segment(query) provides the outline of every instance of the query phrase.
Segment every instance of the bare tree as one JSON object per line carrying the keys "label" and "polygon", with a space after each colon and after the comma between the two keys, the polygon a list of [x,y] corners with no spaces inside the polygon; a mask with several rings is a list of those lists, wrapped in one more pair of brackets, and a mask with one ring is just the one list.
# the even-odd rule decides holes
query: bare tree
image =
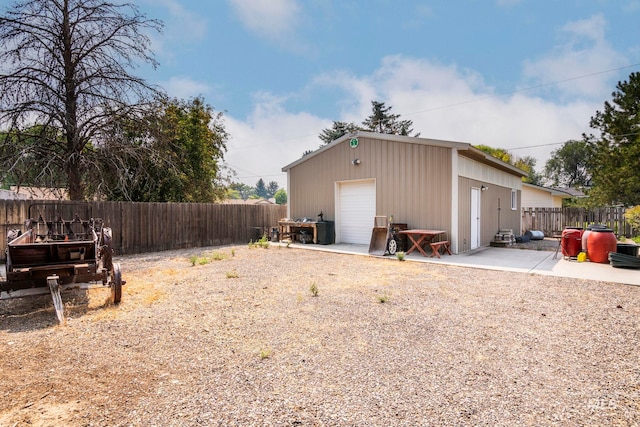
{"label": "bare tree", "polygon": [[163,30],[161,21],[149,19],[133,4],[95,0],[22,0],[13,4],[0,19],[0,127],[3,132],[0,145],[0,179],[29,180],[31,185],[60,185],[68,187],[71,200],[86,198],[85,187],[99,176],[93,173],[100,149],[115,121],[136,116],[145,102],[160,93],[159,89],[130,73],[141,62],[156,67],[157,63],[151,50],[149,34]]}

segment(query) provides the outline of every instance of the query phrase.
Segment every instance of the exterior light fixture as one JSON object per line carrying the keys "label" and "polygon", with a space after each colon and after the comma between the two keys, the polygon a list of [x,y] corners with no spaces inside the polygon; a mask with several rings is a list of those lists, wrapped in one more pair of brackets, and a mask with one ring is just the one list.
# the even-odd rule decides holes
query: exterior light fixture
{"label": "exterior light fixture", "polygon": [[481,185],[481,191],[484,191],[488,189],[488,187],[484,185]]}
{"label": "exterior light fixture", "polygon": [[358,165],[362,162],[359,161],[361,160],[357,158],[355,159],[353,159],[352,162],[353,165]]}

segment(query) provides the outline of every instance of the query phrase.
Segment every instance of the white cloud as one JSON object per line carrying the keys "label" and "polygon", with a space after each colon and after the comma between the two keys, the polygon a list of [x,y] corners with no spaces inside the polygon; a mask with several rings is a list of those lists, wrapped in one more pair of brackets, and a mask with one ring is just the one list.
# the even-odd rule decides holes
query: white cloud
{"label": "white cloud", "polygon": [[[616,69],[629,63],[627,58],[615,50],[607,41],[605,36],[607,23],[602,15],[595,15],[588,19],[571,22],[564,26],[561,33],[562,42],[548,54],[534,60],[526,60],[523,65],[523,75],[529,81],[529,85],[543,85],[555,82],[563,82],[553,86],[553,90],[570,96],[577,95],[601,99],[611,93],[612,83],[616,81],[616,76],[602,71]],[[589,76],[589,78],[575,78],[580,76]]]}
{"label": "white cloud", "polygon": [[[454,66],[434,63],[424,60],[396,56],[385,58],[381,67],[371,76],[360,80],[360,93],[375,93],[378,100],[383,100],[404,118],[413,120],[415,132],[420,132],[422,137],[467,142],[475,145],[481,144],[510,149],[518,156],[530,155],[538,159],[538,169],[542,168],[550,153],[559,146],[540,147],[523,150],[517,148],[563,142],[569,139],[580,138],[581,133],[588,130],[588,121],[598,105],[588,101],[577,100],[565,105],[520,93],[503,96],[497,95],[492,88],[486,85],[481,76],[471,70],[461,70]],[[362,98],[359,107],[360,121],[370,113],[369,99]]]}
{"label": "white cloud", "polygon": [[280,187],[286,188],[286,174],[281,172],[282,167],[300,158],[305,150],[316,150],[321,142],[318,137],[320,130],[331,125],[330,121],[317,117],[305,112],[294,113],[286,111],[283,106],[286,97],[276,97],[267,93],[256,94],[254,110],[248,119],[243,121],[227,116],[225,120],[225,127],[231,136],[227,145],[228,151],[225,157],[226,163],[238,173],[238,180],[249,185],[254,185],[262,177],[266,182],[275,181],[279,183]]}
{"label": "white cloud", "polygon": [[187,99],[203,95],[203,96],[210,92],[211,88],[206,83],[199,82],[187,77],[172,77],[170,80],[159,83],[167,92],[169,96],[183,99]]}
{"label": "white cloud", "polygon": [[273,40],[282,41],[293,33],[297,25],[302,9],[295,0],[229,0],[231,5],[245,26],[251,31],[261,36],[265,36]]}

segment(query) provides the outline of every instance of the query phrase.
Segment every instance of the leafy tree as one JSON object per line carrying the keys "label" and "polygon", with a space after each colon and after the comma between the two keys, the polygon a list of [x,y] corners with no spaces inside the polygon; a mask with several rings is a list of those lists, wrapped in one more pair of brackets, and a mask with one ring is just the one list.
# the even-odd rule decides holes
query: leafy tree
{"label": "leafy tree", "polygon": [[246,200],[250,198],[254,195],[255,195],[255,189],[252,187],[243,183],[233,183],[228,188],[234,191],[236,191],[239,195],[238,199],[239,198],[243,200]]}
{"label": "leafy tree", "polygon": [[[101,179],[94,170],[98,155],[109,136],[114,118],[138,117],[146,101],[159,90],[127,71],[142,61],[157,66],[150,48],[149,31],[161,31],[162,23],[156,20],[147,19],[134,4],[96,0],[22,0],[14,3],[0,19],[0,106],[0,125],[12,138],[0,138],[0,168],[2,172],[19,170],[24,159],[28,159],[30,167],[42,172],[30,177],[32,185],[48,185],[58,180],[57,174],[62,173],[71,199],[78,200],[85,198],[86,183]],[[22,178],[21,174],[15,172],[14,179]],[[7,146],[18,142],[18,147]]]}
{"label": "leafy tree", "polygon": [[640,72],[632,72],[628,81],[619,82],[612,94],[612,101],[605,102],[603,111],[599,111],[591,118],[590,127],[599,131],[600,137],[591,136],[584,137],[593,154],[590,158],[590,168],[592,175],[592,189],[589,193],[589,197],[603,204],[621,204],[628,206],[640,204],[640,138]]}
{"label": "leafy tree", "polygon": [[495,148],[485,145],[479,145],[474,147],[502,161],[518,168],[528,173],[527,176],[522,179],[525,182],[536,185],[542,185],[543,180],[541,175],[535,171],[536,159],[530,156],[526,156],[522,158],[512,156],[506,149],[500,148]]}
{"label": "leafy tree", "polygon": [[276,204],[282,205],[287,203],[287,194],[285,189],[281,188],[274,194]]}
{"label": "leafy tree", "polygon": [[583,188],[589,186],[591,178],[589,170],[589,164],[590,150],[585,140],[570,140],[563,144],[561,148],[552,152],[550,159],[546,162],[545,169],[545,175],[554,187],[574,187]]}
{"label": "leafy tree", "polygon": [[94,193],[106,195],[108,199],[117,200],[183,202],[209,202],[224,198],[226,189],[222,182],[224,178],[221,165],[228,137],[222,121],[222,113],[217,113],[199,97],[188,101],[161,99],[154,107],[149,109],[143,120],[128,120],[114,124],[110,138],[105,140],[104,147],[98,154],[100,161],[96,167],[106,184],[103,188],[92,188]]}
{"label": "leafy tree", "polygon": [[331,128],[322,130],[319,137],[326,145],[346,134],[356,132],[354,131],[360,130],[358,126],[351,122],[334,121]]}
{"label": "leafy tree", "polygon": [[[22,185],[33,186],[37,183],[45,183],[47,188],[66,188],[66,182],[65,175],[58,162],[40,163],[36,153],[40,151],[41,139],[31,136],[47,132],[40,126],[34,126],[25,132],[3,132],[0,136],[0,158],[6,167],[3,179],[4,182],[14,185]],[[49,158],[63,155],[59,145],[53,145],[48,154]],[[47,139],[60,140],[60,135],[50,130]],[[39,168],[33,166],[39,164]]]}
{"label": "leafy tree", "polygon": [[513,164],[512,155],[506,149],[502,148],[495,148],[485,145],[480,144],[474,147],[504,162],[509,164]]}
{"label": "leafy tree", "polygon": [[542,185],[543,180],[541,175],[535,171],[536,159],[530,156],[526,156],[521,158],[516,158],[513,164],[516,167],[528,173],[528,175],[522,179],[524,182],[536,185]]}
{"label": "leafy tree", "polygon": [[267,197],[265,198],[269,199],[274,197],[276,192],[278,191],[279,187],[278,183],[274,181],[270,181],[266,188]]}
{"label": "leafy tree", "polygon": [[255,188],[255,194],[260,198],[264,198],[266,199],[268,195],[266,186],[264,181],[261,177],[257,182]]}

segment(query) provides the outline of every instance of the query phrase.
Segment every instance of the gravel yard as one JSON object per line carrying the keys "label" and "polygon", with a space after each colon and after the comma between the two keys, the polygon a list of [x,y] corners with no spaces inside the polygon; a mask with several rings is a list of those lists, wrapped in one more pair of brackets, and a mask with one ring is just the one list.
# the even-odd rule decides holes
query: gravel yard
{"label": "gravel yard", "polygon": [[272,246],[267,249],[242,246],[185,250],[126,257],[120,260],[126,284],[120,306],[104,307],[108,289],[64,294],[68,323],[58,327],[49,296],[0,301],[0,426],[413,426],[460,425],[521,426],[640,425],[640,287],[429,264]]}

